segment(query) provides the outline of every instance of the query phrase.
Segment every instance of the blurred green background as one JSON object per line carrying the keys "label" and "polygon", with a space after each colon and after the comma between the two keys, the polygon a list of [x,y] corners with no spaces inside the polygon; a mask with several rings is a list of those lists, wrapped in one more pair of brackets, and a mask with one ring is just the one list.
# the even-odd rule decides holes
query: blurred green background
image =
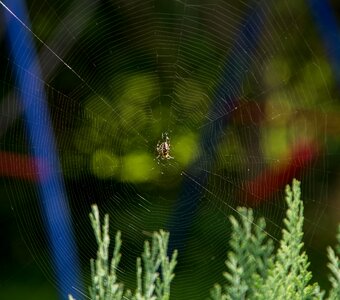
{"label": "blurred green background", "polygon": [[[214,282],[221,282],[230,231],[227,216],[234,213],[233,208],[239,205],[254,206],[256,215],[265,215],[269,233],[279,239],[285,210],[283,195],[284,186],[295,177],[302,181],[302,189],[305,206],[305,245],[312,262],[311,269],[323,288],[328,289],[326,266],[326,246],[334,244],[337,225],[340,221],[340,102],[339,90],[329,52],[324,45],[306,1],[246,1],[131,1],[26,1],[33,31],[45,44],[35,39],[42,71],[44,84],[72,214],[85,285],[90,281],[89,259],[97,254],[88,216],[91,203],[98,203],[101,212],[110,214],[112,237],[117,229],[122,230],[123,258],[120,278],[132,289],[135,284],[135,258],[141,254],[143,242],[152,231],[166,227],[177,204],[184,178],[194,178],[189,168],[202,153],[201,145],[202,131],[219,119],[225,119],[223,133],[214,147],[215,157],[205,156],[198,167],[207,177],[184,251],[180,255],[172,290],[173,299],[205,299]],[[36,178],[30,155],[27,128],[22,116],[22,109],[16,95],[17,86],[5,37],[6,24],[0,19],[0,72],[1,196],[0,299],[56,299],[58,289],[50,259],[46,234],[36,189]],[[237,98],[211,109],[216,101],[216,90],[228,76],[223,69],[249,15],[255,10],[262,11],[261,30],[256,51],[239,53],[240,59],[249,62],[249,68],[244,69],[235,62],[234,66],[243,76],[239,86],[226,86]],[[156,147],[166,131],[170,139],[171,160],[157,159]],[[340,5],[333,0],[332,8],[340,23]]]}

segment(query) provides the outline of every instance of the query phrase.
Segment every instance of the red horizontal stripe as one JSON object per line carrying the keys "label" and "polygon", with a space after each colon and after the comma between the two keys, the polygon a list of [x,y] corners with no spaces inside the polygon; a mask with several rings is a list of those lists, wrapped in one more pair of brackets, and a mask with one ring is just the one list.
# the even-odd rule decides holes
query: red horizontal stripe
{"label": "red horizontal stripe", "polygon": [[33,181],[38,180],[37,163],[42,162],[37,159],[31,157],[31,156],[20,154],[8,152],[0,152],[0,176],[22,179]]}
{"label": "red horizontal stripe", "polygon": [[269,167],[253,180],[245,184],[245,191],[241,199],[246,202],[247,205],[252,206],[258,205],[266,200],[289,183],[291,182],[293,178],[299,178],[301,171],[317,157],[319,152],[317,145],[313,142],[308,144],[304,143],[296,146],[289,155],[289,159]]}

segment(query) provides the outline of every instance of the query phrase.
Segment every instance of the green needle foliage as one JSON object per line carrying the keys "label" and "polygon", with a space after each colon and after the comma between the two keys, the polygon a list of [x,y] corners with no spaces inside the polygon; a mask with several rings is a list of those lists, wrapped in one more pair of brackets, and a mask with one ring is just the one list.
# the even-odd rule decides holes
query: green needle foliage
{"label": "green needle foliage", "polygon": [[[215,300],[239,299],[278,300],[290,299],[294,300],[313,299],[324,299],[325,293],[321,291],[317,283],[311,284],[312,273],[308,270],[309,264],[307,255],[303,249],[303,203],[300,197],[300,183],[294,179],[292,188],[287,185],[286,192],[286,200],[288,207],[284,224],[283,235],[276,253],[273,253],[273,243],[265,229],[264,219],[254,222],[252,209],[238,208],[240,220],[230,217],[233,231],[230,243],[231,249],[226,262],[227,270],[224,276],[227,281],[223,288],[219,285],[215,285],[211,292],[211,298]],[[332,288],[327,299],[340,299],[340,262],[333,249],[329,247],[328,252],[329,262],[328,266],[331,271],[330,280]],[[336,254],[340,255],[340,247],[338,245]],[[338,243],[340,245],[340,228],[339,226]]]}
{"label": "green needle foliage", "polygon": [[332,287],[332,288],[329,294],[329,299],[332,300],[340,299],[340,263],[339,259],[340,253],[340,225],[338,228],[337,241],[338,243],[336,248],[336,252],[330,247],[327,249],[329,261],[328,266],[331,272],[330,276],[329,274],[329,279],[331,283]]}
{"label": "green needle foliage", "polygon": [[[116,233],[114,249],[111,262],[109,256],[109,246],[110,242],[109,231],[109,216],[106,214],[104,218],[104,223],[101,227],[99,212],[97,205],[93,205],[90,215],[91,222],[98,246],[97,259],[91,259],[91,273],[92,283],[89,289],[90,299],[95,300],[118,300],[122,299],[143,300],[168,300],[170,296],[170,284],[174,277],[173,272],[177,262],[177,251],[174,251],[170,261],[167,252],[169,234],[161,229],[159,232],[154,232],[151,245],[147,240],[144,245],[144,251],[141,258],[137,258],[137,287],[134,294],[128,289],[124,291],[124,285],[118,281],[116,272],[121,258],[120,248],[122,243],[120,230]],[[75,300],[70,294],[68,300]]]}
{"label": "green needle foliage", "polygon": [[265,222],[262,217],[253,227],[254,219],[252,210],[244,208],[238,208],[238,212],[240,217],[240,222],[233,216],[229,217],[233,229],[230,244],[232,250],[228,253],[228,260],[225,262],[229,272],[224,273],[224,276],[227,281],[226,290],[226,295],[222,294],[222,289],[217,283],[212,292],[212,299],[248,299],[254,297],[257,292],[259,285],[263,285],[262,278],[267,277],[268,267],[272,265],[272,258],[273,244],[272,240],[267,239],[267,235],[264,230],[265,226]]}
{"label": "green needle foliage", "polygon": [[121,233],[118,231],[115,238],[115,244],[112,258],[110,264],[109,255],[109,246],[110,242],[109,231],[109,216],[106,214],[104,218],[104,223],[101,228],[98,207],[94,205],[90,214],[90,218],[98,246],[97,259],[91,259],[90,263],[91,265],[91,272],[92,284],[89,290],[91,299],[101,300],[122,299],[124,293],[123,284],[117,282],[117,278],[116,271],[121,258],[120,249],[122,241],[121,240]]}
{"label": "green needle foliage", "polygon": [[[287,212],[284,221],[285,226],[279,248],[274,252],[273,240],[265,229],[266,225],[264,219],[254,220],[253,210],[244,208],[237,208],[239,218],[230,217],[232,232],[230,243],[231,248],[226,263],[227,271],[223,274],[226,282],[223,286],[216,283],[210,293],[212,300],[239,300],[244,299],[267,300],[284,300],[325,299],[325,295],[317,283],[311,284],[312,274],[308,269],[309,263],[307,255],[303,249],[303,203],[300,197],[300,183],[294,179],[292,187],[287,186],[286,191]],[[108,249],[110,243],[109,232],[109,216],[105,214],[103,226],[101,224],[97,206],[93,204],[90,218],[98,246],[97,258],[91,260],[91,273],[92,283],[89,289],[90,300],[117,300],[121,299],[142,300],[170,300],[170,285],[174,277],[174,269],[176,265],[177,250],[173,254],[170,260],[167,254],[169,234],[163,230],[153,233],[151,243],[146,240],[141,258],[137,258],[137,286],[134,293],[124,287],[118,280],[116,272],[121,258],[120,249],[122,243],[120,231],[116,234],[113,254],[110,261]],[[332,287],[328,294],[327,299],[333,300],[340,299],[340,225],[337,237],[338,244],[335,251],[329,247],[328,252],[330,274],[329,279]],[[76,300],[70,295],[68,300]]]}
{"label": "green needle foliage", "polygon": [[294,180],[292,190],[288,185],[286,189],[286,200],[288,208],[284,221],[285,227],[280,245],[276,255],[274,265],[269,271],[269,275],[266,279],[264,286],[262,290],[262,294],[257,297],[259,299],[321,299],[322,297],[318,284],[309,285],[312,275],[308,270],[309,264],[307,254],[302,250],[303,246],[302,237],[303,239],[303,203],[300,198],[300,185],[298,181]]}
{"label": "green needle foliage", "polygon": [[[153,233],[152,247],[147,240],[144,245],[144,251],[142,255],[142,259],[137,258],[137,288],[135,296],[131,299],[144,300],[154,300],[159,299],[164,300],[168,300],[170,296],[170,284],[174,277],[174,273],[173,272],[176,265],[177,251],[175,251],[170,261],[167,255],[167,249],[169,234],[161,230],[159,233]],[[159,268],[161,269],[161,278],[158,272]],[[143,260],[144,266],[143,270],[141,261]]]}

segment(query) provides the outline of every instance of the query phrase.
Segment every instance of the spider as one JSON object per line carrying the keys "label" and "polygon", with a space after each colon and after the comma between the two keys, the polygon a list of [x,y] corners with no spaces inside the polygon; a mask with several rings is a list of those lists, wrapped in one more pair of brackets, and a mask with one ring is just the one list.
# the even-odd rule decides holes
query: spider
{"label": "spider", "polygon": [[159,159],[159,158],[163,160],[167,159],[167,160],[175,158],[171,156],[170,155],[170,149],[171,145],[170,144],[170,138],[169,138],[167,133],[162,133],[162,141],[158,141],[157,145],[156,150],[158,153],[157,159]]}

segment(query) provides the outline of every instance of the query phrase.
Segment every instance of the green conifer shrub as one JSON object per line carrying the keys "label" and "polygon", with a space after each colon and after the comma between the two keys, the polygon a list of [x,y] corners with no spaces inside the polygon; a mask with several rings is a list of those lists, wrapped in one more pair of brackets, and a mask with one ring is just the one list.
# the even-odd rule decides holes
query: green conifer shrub
{"label": "green conifer shrub", "polygon": [[[232,235],[230,242],[231,250],[227,255],[226,266],[227,270],[224,274],[225,281],[223,285],[216,284],[210,291],[211,300],[239,300],[243,299],[266,300],[283,300],[326,299],[333,300],[340,299],[340,225],[338,229],[336,251],[329,246],[327,250],[329,261],[328,266],[330,270],[329,280],[331,284],[331,288],[326,298],[326,293],[321,290],[318,283],[311,283],[312,274],[308,269],[310,264],[306,253],[303,249],[303,203],[301,199],[300,183],[294,179],[292,186],[286,186],[286,195],[287,209],[282,236],[278,249],[274,251],[273,241],[270,235],[265,231],[266,225],[264,218],[255,221],[252,209],[238,208],[238,217],[231,216]],[[105,214],[103,226],[101,226],[97,205],[93,205],[90,217],[98,246],[97,259],[91,261],[91,273],[92,283],[89,289],[89,297],[94,300],[117,300],[121,299],[142,300],[170,300],[170,285],[175,276],[174,269],[177,263],[177,250],[172,255],[170,259],[167,255],[169,234],[162,230],[153,233],[151,244],[146,240],[142,257],[137,259],[136,265],[137,272],[136,288],[134,292],[124,288],[123,283],[119,282],[116,272],[121,257],[120,248],[122,243],[120,231],[116,233],[114,249],[110,260],[108,251],[110,242],[109,233],[109,216]],[[75,300],[70,294],[69,300]]]}

